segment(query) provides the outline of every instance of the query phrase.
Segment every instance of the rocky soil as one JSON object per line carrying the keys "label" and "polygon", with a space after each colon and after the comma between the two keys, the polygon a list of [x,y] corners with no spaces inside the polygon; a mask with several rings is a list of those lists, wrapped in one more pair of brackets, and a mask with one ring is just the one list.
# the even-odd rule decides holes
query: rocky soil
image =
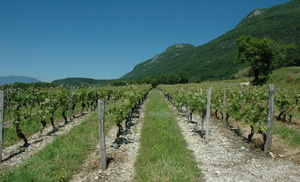
{"label": "rocky soil", "polygon": [[86,158],[86,162],[82,165],[79,173],[73,177],[70,181],[73,182],[100,182],[104,181],[123,182],[129,182],[133,180],[134,172],[134,166],[135,160],[138,154],[138,150],[140,145],[139,141],[140,137],[143,118],[143,111],[145,103],[138,112],[134,113],[131,126],[125,130],[125,132],[121,135],[119,140],[116,140],[116,134],[118,129],[116,126],[111,129],[106,136],[106,149],[108,160],[108,166],[107,170],[101,170],[100,163],[100,154],[99,145],[97,146],[97,150],[90,155]]}
{"label": "rocky soil", "polygon": [[[134,113],[130,127],[125,129],[119,140],[116,140],[116,135],[118,128],[115,126],[110,130],[106,136],[106,140],[108,163],[108,169],[102,171],[100,165],[100,161],[99,144],[95,152],[86,157],[86,161],[80,168],[80,172],[74,176],[69,180],[75,182],[84,181],[88,182],[95,181],[132,181],[134,173],[134,164],[137,154],[139,146],[139,141],[143,115],[142,111],[144,106],[140,110]],[[66,134],[75,126],[80,124],[88,115],[76,119],[64,126],[64,121],[58,125],[58,130],[54,132],[52,131],[52,127],[48,127],[44,129],[43,134],[37,133],[29,137],[28,136],[29,147],[22,147],[23,143],[22,141],[3,149],[3,160],[0,166],[0,172],[4,172],[10,169],[10,168],[19,164],[25,159],[38,152],[44,149],[46,145],[52,142],[55,137]]]}
{"label": "rocky soil", "polygon": [[[201,120],[199,115],[193,115],[193,122],[188,122],[183,113],[179,112],[173,106],[169,105],[175,114],[184,137],[188,144],[188,148],[193,151],[194,156],[203,175],[204,181],[236,181],[240,182],[261,181],[277,181],[292,182],[300,181],[300,165],[293,158],[280,154],[275,153],[271,156],[264,153],[261,150],[250,147],[240,136],[237,136],[231,131],[220,121],[213,120],[210,127],[210,139],[208,143],[205,143],[203,138],[195,130],[196,122]],[[100,161],[99,146],[93,153],[86,157],[86,161],[80,168],[80,172],[69,181],[84,181],[113,181],[117,182],[126,181],[132,181],[134,174],[134,165],[140,144],[139,143],[143,118],[144,105],[139,112],[135,113],[132,124],[120,138],[117,142],[115,139],[117,128],[113,127],[106,136],[106,141],[108,161],[108,166],[107,170],[100,170]],[[30,137],[29,142],[32,144],[26,149],[20,148],[22,142],[15,145],[4,149],[4,161],[0,166],[0,171],[4,171],[15,165],[19,164],[22,160],[41,150],[57,136],[66,133],[75,125],[79,124],[87,116],[77,119],[73,122],[63,127],[60,127],[58,132],[51,133],[51,127],[44,130],[45,135],[41,137],[37,134]],[[300,155],[299,153],[294,155]]]}
{"label": "rocky soil", "polygon": [[[192,150],[199,167],[201,169],[204,181],[236,181],[240,182],[261,181],[292,181],[300,181],[300,165],[293,160],[281,154],[271,154],[272,156],[265,154],[261,150],[250,147],[242,138],[231,131],[220,121],[212,121],[210,129],[210,139],[208,143],[205,143],[203,138],[195,131],[196,121],[200,121],[199,115],[193,115],[194,122],[188,122],[183,113],[179,112],[173,106],[169,105],[174,112],[176,116],[184,137],[188,144],[188,148]],[[115,136],[117,129],[115,128],[110,131],[107,137],[107,151],[111,161],[106,171],[100,170],[99,161],[99,152],[95,152],[91,156],[87,158],[87,162],[82,168],[82,172],[75,176],[71,181],[131,181],[134,174],[134,163],[138,153],[140,133],[142,125],[143,110],[140,111],[141,118],[134,118],[133,125],[127,134],[122,136],[124,142],[118,144],[114,142]]]}
{"label": "rocky soil", "polygon": [[[188,122],[183,113],[179,113],[177,117],[183,134],[188,144],[188,148],[192,150],[199,167],[203,174],[204,181],[236,181],[241,182],[262,181],[266,182],[271,181],[293,182],[300,181],[300,165],[281,154],[276,154],[270,153],[267,155],[260,150],[247,147],[246,141],[245,143],[240,136],[237,136],[225,126],[225,124],[220,121],[212,121],[209,134],[209,142],[205,143],[203,138],[195,131],[196,122]],[[193,115],[194,121],[200,121],[200,117],[196,115]],[[177,111],[174,107],[170,106],[176,113]]]}

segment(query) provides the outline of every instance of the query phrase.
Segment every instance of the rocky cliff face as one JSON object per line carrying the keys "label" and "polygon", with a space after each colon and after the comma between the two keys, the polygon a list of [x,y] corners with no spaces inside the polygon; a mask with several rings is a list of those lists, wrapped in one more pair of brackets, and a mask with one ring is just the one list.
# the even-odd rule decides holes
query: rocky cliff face
{"label": "rocky cliff face", "polygon": [[247,15],[237,24],[236,28],[240,27],[241,26],[248,20],[257,16],[264,14],[265,10],[263,9],[258,9],[254,10]]}
{"label": "rocky cliff face", "polygon": [[248,19],[253,17],[256,16],[260,15],[264,12],[261,8],[261,10],[259,9],[257,10],[255,10],[252,12],[247,16],[245,17],[248,18]]}

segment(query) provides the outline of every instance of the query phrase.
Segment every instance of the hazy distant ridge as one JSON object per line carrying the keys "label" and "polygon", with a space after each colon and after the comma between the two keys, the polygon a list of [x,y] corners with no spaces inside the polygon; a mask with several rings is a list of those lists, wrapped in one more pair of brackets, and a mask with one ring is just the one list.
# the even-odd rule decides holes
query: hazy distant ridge
{"label": "hazy distant ridge", "polygon": [[17,82],[26,83],[30,83],[41,82],[38,79],[30,77],[22,76],[0,76],[0,85],[12,84]]}

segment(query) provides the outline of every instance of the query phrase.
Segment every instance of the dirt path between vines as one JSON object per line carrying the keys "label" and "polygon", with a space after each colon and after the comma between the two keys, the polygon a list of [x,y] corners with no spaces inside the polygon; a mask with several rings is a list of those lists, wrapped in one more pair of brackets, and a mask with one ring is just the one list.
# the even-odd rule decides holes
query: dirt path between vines
{"label": "dirt path between vines", "polygon": [[43,131],[42,135],[38,132],[28,137],[27,138],[30,145],[27,147],[22,147],[23,143],[24,144],[23,140],[18,142],[15,144],[7,147],[3,149],[2,154],[2,163],[0,163],[0,173],[2,173],[10,169],[10,168],[19,164],[24,160],[31,156],[32,155],[42,150],[57,137],[63,135],[67,133],[74,127],[78,125],[90,115],[91,114],[84,114],[86,115],[82,116],[72,119],[74,120],[65,125],[64,121],[59,123],[57,126],[58,130],[54,132],[52,130],[52,126],[48,123],[46,128]]}
{"label": "dirt path between vines", "polygon": [[[282,156],[281,157],[275,156],[275,158],[268,156],[260,150],[248,149],[245,142],[238,136],[237,136],[231,131],[220,121],[212,121],[210,128],[210,138],[207,145],[198,133],[194,132],[195,122],[187,122],[187,120],[183,113],[178,112],[175,107],[169,105],[172,110],[177,113],[177,118],[183,134],[188,144],[188,148],[192,150],[198,164],[198,166],[202,171],[204,179],[209,182],[218,181],[226,181],[230,182],[241,181],[245,182],[260,181],[269,182],[273,181],[284,182],[293,182],[300,181],[300,165],[289,159]],[[200,121],[200,115],[193,115],[193,121]]]}
{"label": "dirt path between vines", "polygon": [[108,161],[109,161],[107,170],[102,171],[100,165],[100,154],[99,145],[97,145],[97,149],[91,155],[87,156],[86,161],[80,168],[80,172],[73,177],[70,182],[113,182],[128,182],[132,181],[135,173],[134,166],[140,145],[139,139],[140,139],[143,118],[144,116],[144,110],[147,100],[146,100],[138,111],[133,114],[132,125],[120,136],[120,140],[117,142],[115,141],[118,128],[115,126],[107,133],[105,137],[106,143],[106,150]]}
{"label": "dirt path between vines", "polygon": [[[168,105],[174,112],[176,116],[183,135],[188,144],[188,148],[192,150],[199,167],[203,174],[204,181],[226,181],[230,182],[241,181],[245,182],[256,181],[276,181],[293,182],[300,181],[300,165],[285,157],[278,157],[272,158],[257,150],[248,149],[244,141],[224,126],[223,122],[213,120],[210,129],[210,139],[208,144],[205,144],[204,139],[199,136],[199,134],[194,132],[195,124],[192,122],[188,123],[186,117],[172,106]],[[100,163],[99,144],[95,151],[86,157],[86,162],[80,168],[80,172],[74,176],[70,181],[76,182],[81,181],[90,182],[95,181],[112,181],[117,182],[126,181],[128,182],[133,180],[134,172],[134,164],[138,153],[140,136],[146,101],[142,106],[140,110],[134,114],[132,121],[132,125],[121,138],[120,142],[115,142],[115,137],[117,128],[113,127],[106,136],[107,155],[109,159],[108,169],[105,171],[100,171]],[[45,135],[53,130],[50,126],[44,130],[44,135],[40,137],[38,133],[29,138],[30,146],[24,150],[20,146],[24,143],[20,142],[3,150],[3,161],[0,165],[0,172],[6,171],[13,166],[19,164],[25,159],[41,150],[57,136],[63,135],[69,131],[75,126],[81,123],[89,115],[85,115],[62,127],[57,132],[50,135]],[[199,115],[193,115],[193,121],[200,121]],[[63,126],[62,122],[59,126]]]}
{"label": "dirt path between vines", "polygon": [[[77,182],[82,181],[90,182],[93,181],[132,181],[134,173],[134,164],[137,154],[139,146],[139,141],[142,125],[143,111],[146,101],[145,102],[138,111],[133,114],[131,127],[126,129],[124,133],[117,142],[115,141],[118,128],[114,125],[106,135],[106,140],[108,163],[108,168],[105,172],[100,170],[100,160],[99,146],[98,144],[95,151],[86,157],[86,162],[80,167],[80,172],[74,176],[69,181]],[[69,122],[66,126],[63,121],[56,126],[60,129],[53,133],[51,125],[45,128],[41,137],[39,132],[27,138],[30,145],[27,147],[21,147],[24,142],[22,141],[3,149],[3,160],[0,166],[0,174],[19,164],[24,160],[42,150],[57,137],[66,134],[74,127],[78,125],[91,114],[86,114],[84,117],[75,118],[73,122]]]}

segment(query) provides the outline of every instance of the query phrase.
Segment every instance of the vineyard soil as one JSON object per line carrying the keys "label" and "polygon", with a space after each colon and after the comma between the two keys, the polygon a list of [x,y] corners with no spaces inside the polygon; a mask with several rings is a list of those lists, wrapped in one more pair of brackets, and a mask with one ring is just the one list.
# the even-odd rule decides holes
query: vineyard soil
{"label": "vineyard soil", "polygon": [[117,126],[112,127],[112,128],[106,135],[106,143],[108,162],[108,167],[106,171],[102,171],[100,165],[100,161],[99,144],[96,150],[86,158],[86,162],[81,166],[81,172],[73,176],[70,182],[79,182],[77,181],[86,182],[90,182],[94,181],[97,182],[101,181],[128,182],[132,180],[134,173],[134,165],[137,154],[140,144],[139,142],[141,131],[145,102],[141,107],[139,111],[134,113],[131,126],[126,129],[125,133],[120,136],[120,140],[116,142],[116,134],[118,130]]}
{"label": "vineyard soil", "polygon": [[[277,134],[273,134],[272,147],[271,151],[274,156],[274,158],[285,158],[292,161],[297,164],[300,165],[300,148],[298,147],[292,147],[288,144],[289,142],[285,140],[284,140]],[[247,138],[247,136],[250,132],[250,127],[241,123],[233,122],[235,121],[229,121],[230,125],[234,128],[239,128],[239,135],[241,135],[241,140]],[[251,143],[247,143],[247,144],[250,148],[259,150],[262,147],[263,143],[263,139],[262,135],[258,134],[257,134],[253,136],[253,142]],[[297,125],[292,126],[290,125],[286,124],[284,125],[290,128],[296,128],[293,126],[299,126]],[[280,122],[276,122],[276,124],[281,125],[283,124]]]}
{"label": "vineyard soil", "polygon": [[[183,113],[179,113],[178,118],[179,124],[191,150],[194,151],[194,154],[204,176],[205,181],[252,181],[300,181],[300,165],[291,157],[288,158],[281,154],[277,155],[273,158],[267,155],[260,150],[251,148],[240,136],[236,136],[233,132],[229,130],[223,122],[214,120],[211,124],[210,131],[210,139],[208,144],[205,144],[204,139],[199,136],[199,134],[194,132],[195,124],[194,122],[188,123]],[[194,121],[200,121],[200,117],[197,115],[193,116]],[[174,112],[178,112],[174,107],[170,105]],[[299,154],[297,154],[299,158]]]}
{"label": "vineyard soil", "polygon": [[[205,144],[204,140],[198,133],[194,132],[195,122],[201,120],[199,115],[193,115],[193,122],[188,123],[186,117],[170,104],[169,106],[177,115],[177,119],[183,135],[188,144],[188,148],[192,150],[198,165],[201,170],[204,177],[205,181],[241,181],[245,182],[250,181],[300,181],[300,155],[299,151],[282,147],[286,145],[279,137],[275,136],[273,150],[274,158],[267,155],[257,148],[254,148],[241,139],[243,138],[236,135],[226,127],[225,123],[213,119],[210,129],[210,138],[209,143]],[[117,127],[113,127],[106,136],[108,162],[109,162],[107,171],[100,171],[99,145],[95,151],[86,157],[86,163],[79,167],[81,172],[75,175],[70,181],[114,181],[118,182],[123,181],[131,181],[134,174],[134,165],[139,147],[139,141],[144,113],[144,108],[146,101],[139,111],[135,113],[132,121],[132,125],[117,143],[115,142]],[[20,148],[22,142],[18,143],[3,150],[3,157],[4,161],[0,164],[0,173],[6,171],[13,166],[21,163],[24,159],[41,150],[52,141],[54,137],[62,135],[68,132],[76,125],[80,124],[89,115],[86,115],[60,128],[57,132],[47,135],[52,129],[51,125],[43,131],[44,135],[40,138],[39,133],[32,135],[29,139],[30,146],[27,148]],[[257,136],[254,140],[261,140]],[[240,128],[245,131],[248,128]],[[59,126],[63,126],[62,122]]]}

